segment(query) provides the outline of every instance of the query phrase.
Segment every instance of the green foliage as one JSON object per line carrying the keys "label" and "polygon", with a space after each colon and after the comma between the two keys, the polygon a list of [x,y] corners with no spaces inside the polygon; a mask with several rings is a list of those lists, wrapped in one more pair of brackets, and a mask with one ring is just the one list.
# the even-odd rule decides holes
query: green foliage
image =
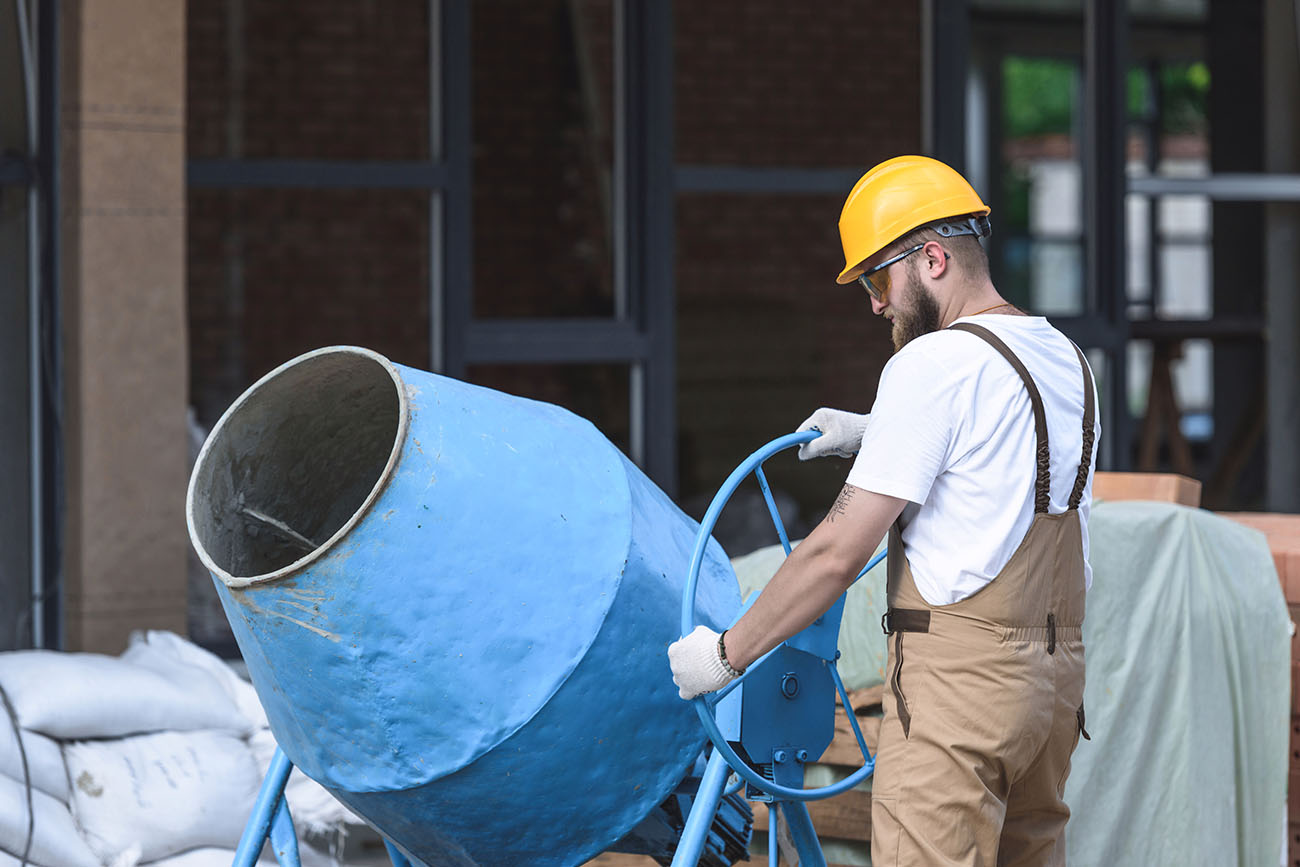
{"label": "green foliage", "polygon": [[1141,69],[1131,68],[1128,72],[1126,79],[1127,115],[1130,120],[1142,119],[1147,113],[1147,107],[1150,96],[1147,77]]}
{"label": "green foliage", "polygon": [[1030,179],[1025,166],[1012,164],[1005,166],[1002,175],[1002,212],[998,215],[1000,224],[1003,228],[1020,232],[1027,232],[1029,224],[1029,200],[1031,189]]}
{"label": "green foliage", "polygon": [[1167,133],[1184,133],[1203,132],[1207,126],[1210,77],[1208,68],[1203,62],[1162,66],[1160,77],[1165,104],[1163,131]]}
{"label": "green foliage", "polygon": [[[1081,74],[1077,60],[1018,56],[1009,56],[1003,62],[1003,135],[1007,139],[1054,134],[1071,134],[1076,109],[1075,100],[1081,98]],[[1208,108],[1209,72],[1204,62],[1165,64],[1160,68],[1159,83],[1164,101],[1164,133],[1200,132],[1205,129]],[[1127,110],[1130,117],[1141,118],[1147,113],[1148,83],[1143,70],[1130,69],[1126,83]]]}
{"label": "green foliage", "polygon": [[1077,72],[1076,63],[1066,60],[1010,56],[1003,61],[1003,78],[1004,136],[1009,139],[1054,133],[1070,134],[1072,124]]}

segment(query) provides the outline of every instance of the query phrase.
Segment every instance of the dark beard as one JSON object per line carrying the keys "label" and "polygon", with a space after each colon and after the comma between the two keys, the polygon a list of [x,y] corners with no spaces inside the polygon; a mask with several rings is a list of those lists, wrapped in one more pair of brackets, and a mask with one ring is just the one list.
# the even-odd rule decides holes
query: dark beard
{"label": "dark beard", "polygon": [[916,338],[940,330],[941,316],[939,306],[934,296],[922,283],[915,270],[909,269],[905,292],[906,304],[909,310],[905,313],[896,308],[894,326],[891,333],[896,352]]}

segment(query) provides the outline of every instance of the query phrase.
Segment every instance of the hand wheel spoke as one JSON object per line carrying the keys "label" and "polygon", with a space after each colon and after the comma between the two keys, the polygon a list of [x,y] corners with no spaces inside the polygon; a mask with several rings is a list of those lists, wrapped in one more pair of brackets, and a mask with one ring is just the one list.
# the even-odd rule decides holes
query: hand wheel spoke
{"label": "hand wheel spoke", "polygon": [[861,751],[865,763],[872,763],[873,761],[856,717],[856,712],[851,703],[847,692],[844,686],[836,665],[832,662],[828,664],[832,678],[840,697],[851,727]]}
{"label": "hand wheel spoke", "polygon": [[[778,646],[749,665],[745,674],[716,693],[698,696],[694,701],[696,711],[715,749],[745,782],[780,799],[802,802],[827,798],[857,786],[872,774],[874,765],[842,682],[834,665],[830,664],[832,678],[849,715],[851,725],[865,760],[863,766],[839,782],[827,786],[808,789],[784,786],[759,776],[755,769],[736,753],[719,727],[718,705],[756,669],[782,646]],[[812,440],[821,434],[815,431],[804,431],[778,438],[752,454],[728,476],[710,504],[700,524],[684,588],[681,616],[681,635],[688,635],[697,625],[695,614],[695,595],[707,546],[721,510],[742,481],[751,473],[756,476],[785,553],[789,555],[792,547],[762,467],[763,462],[776,453]],[[865,575],[884,555],[883,551],[869,562],[858,577]]]}
{"label": "hand wheel spoke", "polygon": [[788,537],[766,477],[761,464],[754,469],[754,474],[757,479],[785,553],[788,557],[792,550]]}

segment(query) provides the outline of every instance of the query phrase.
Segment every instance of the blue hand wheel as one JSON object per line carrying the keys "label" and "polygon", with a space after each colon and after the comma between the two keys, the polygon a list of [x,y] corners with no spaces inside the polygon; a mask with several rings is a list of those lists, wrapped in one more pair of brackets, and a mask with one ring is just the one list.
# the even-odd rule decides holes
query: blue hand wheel
{"label": "blue hand wheel", "polygon": [[[693,703],[709,739],[731,768],[745,781],[779,799],[806,801],[828,798],[846,791],[864,782],[873,772],[875,762],[868,749],[857,723],[855,714],[834,662],[827,664],[857,739],[864,760],[863,765],[842,781],[822,787],[798,788],[781,785],[765,778],[737,754],[720,730],[715,717],[715,709],[718,702],[740,684],[768,658],[769,654],[752,663],[744,675],[719,692],[696,697]],[[691,558],[682,606],[681,627],[683,637],[696,628],[695,596],[705,549],[722,510],[742,481],[753,472],[757,479],[773,519],[778,536],[788,557],[791,550],[790,543],[762,468],[763,462],[779,452],[813,440],[821,433],[814,430],[785,435],[770,442],[753,453],[729,475],[714,497],[701,523]],[[860,579],[886,555],[882,550],[858,573]]]}

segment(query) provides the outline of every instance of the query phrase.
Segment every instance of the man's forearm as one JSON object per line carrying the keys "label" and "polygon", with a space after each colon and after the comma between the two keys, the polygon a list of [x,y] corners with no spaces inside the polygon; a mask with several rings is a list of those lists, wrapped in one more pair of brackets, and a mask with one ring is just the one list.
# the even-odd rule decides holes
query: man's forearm
{"label": "man's forearm", "polygon": [[727,631],[725,640],[728,662],[741,670],[783,641],[809,625],[825,612],[850,585],[860,566],[839,557],[830,545],[818,544],[815,530],[785,561],[751,608],[736,625]]}
{"label": "man's forearm", "polygon": [[849,586],[905,505],[903,500],[845,484],[826,517],[790,555],[749,611],[726,635],[725,643],[729,662],[738,669],[744,667],[821,616]]}

